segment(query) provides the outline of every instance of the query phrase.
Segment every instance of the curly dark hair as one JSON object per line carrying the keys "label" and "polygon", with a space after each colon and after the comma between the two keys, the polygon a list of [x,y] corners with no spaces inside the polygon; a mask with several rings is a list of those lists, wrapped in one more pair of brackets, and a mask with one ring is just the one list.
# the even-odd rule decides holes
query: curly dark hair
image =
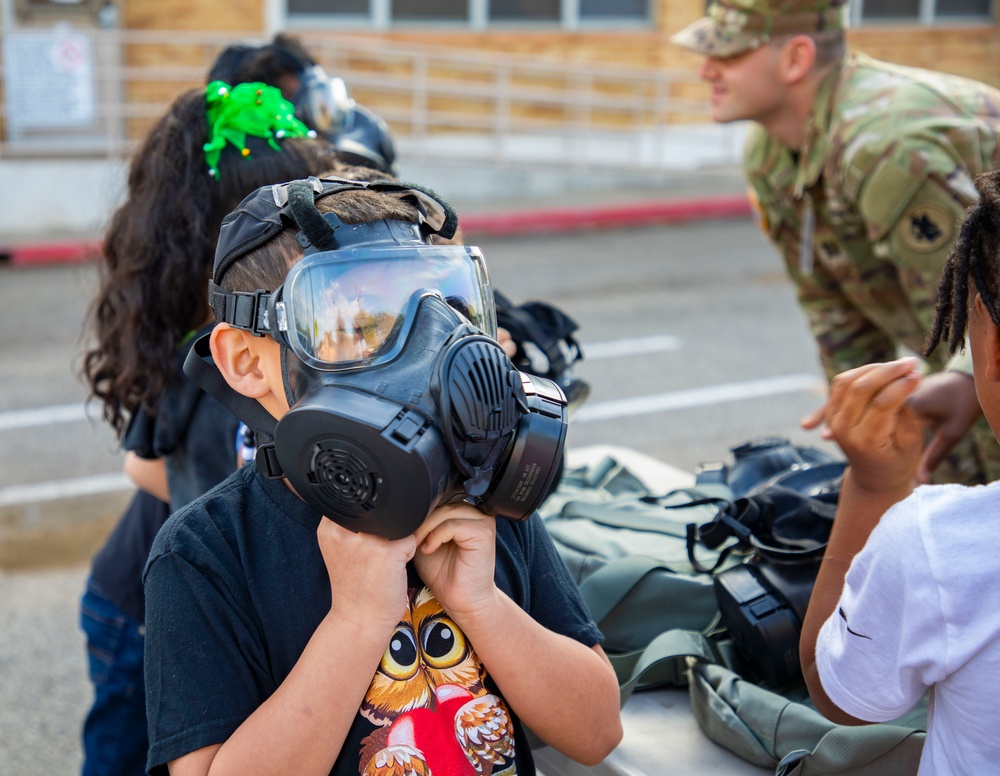
{"label": "curly dark hair", "polygon": [[175,352],[187,334],[210,321],[207,290],[219,228],[224,216],[238,205],[245,195],[263,185],[316,175],[334,165],[332,149],[323,141],[297,137],[283,140],[280,151],[273,150],[264,139],[247,138],[250,156],[244,159],[237,148],[227,145],[220,159],[218,180],[210,177],[202,149],[207,140],[204,89],[196,89],[179,96],[160,120],[155,124],[131,160],[126,201],[115,213],[105,234],[100,288],[90,308],[88,324],[97,343],[84,354],[82,372],[93,398],[103,403],[103,415],[121,438],[130,417],[140,406],[153,414],[163,389],[180,378],[173,364]]}
{"label": "curly dark hair", "polygon": [[954,353],[964,346],[968,317],[970,295],[975,292],[979,293],[994,323],[1000,326],[1000,220],[1000,170],[979,174],[974,181],[980,200],[966,212],[956,241],[945,265],[939,286],[935,321],[924,351],[924,356],[929,356],[941,342],[946,342],[950,353]]}

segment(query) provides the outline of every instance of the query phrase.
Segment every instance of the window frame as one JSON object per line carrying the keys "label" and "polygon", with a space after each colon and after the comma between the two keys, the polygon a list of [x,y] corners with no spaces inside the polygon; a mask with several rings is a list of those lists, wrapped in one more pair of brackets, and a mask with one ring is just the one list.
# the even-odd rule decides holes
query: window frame
{"label": "window frame", "polygon": [[458,30],[479,32],[520,30],[533,31],[648,30],[656,28],[658,5],[654,0],[648,0],[648,15],[643,18],[615,17],[580,18],[580,0],[560,0],[560,19],[549,22],[511,21],[491,22],[488,17],[488,0],[468,0],[468,13],[466,19],[447,20],[435,19],[426,21],[412,20],[393,22],[391,15],[391,0],[368,0],[370,13],[349,15],[325,14],[296,14],[289,11],[288,0],[270,0],[276,16],[284,20],[278,27],[333,27],[356,30],[362,29],[374,31],[431,29],[438,30]]}
{"label": "window frame", "polygon": [[950,16],[938,12],[938,6],[945,4],[948,0],[919,0],[918,14],[914,17],[901,17],[874,19],[863,19],[865,0],[853,0],[850,6],[850,25],[855,28],[893,26],[920,26],[924,27],[941,26],[979,26],[995,24],[996,18],[996,8],[997,0],[988,0],[989,8],[984,16]]}

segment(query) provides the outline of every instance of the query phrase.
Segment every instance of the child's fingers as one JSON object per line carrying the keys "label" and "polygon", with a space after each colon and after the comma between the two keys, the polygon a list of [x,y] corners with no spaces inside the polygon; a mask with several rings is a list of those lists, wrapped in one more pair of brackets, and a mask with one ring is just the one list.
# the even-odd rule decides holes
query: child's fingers
{"label": "child's fingers", "polygon": [[[869,433],[879,439],[894,437],[911,426],[919,431],[919,424],[914,413],[906,407],[906,401],[920,382],[920,373],[908,372],[885,386],[872,397],[870,405],[862,415],[861,422]],[[908,420],[908,426],[901,426],[903,422]],[[904,420],[904,411],[910,416]]]}
{"label": "child's fingers", "polygon": [[878,368],[881,364],[869,364],[838,374],[831,383],[827,402],[819,412],[823,412],[823,417],[828,424],[834,415],[840,412],[853,387],[856,382],[870,372]]}
{"label": "child's fingers", "polygon": [[[881,410],[883,406],[891,406],[895,395],[895,390],[879,398],[876,403],[876,397],[891,384],[909,375],[914,374],[915,359],[909,358],[882,364],[867,365],[840,375],[835,380],[831,392],[831,410],[827,416],[836,436],[865,423],[865,417],[872,409]],[[905,392],[904,398],[909,395],[916,383],[914,381]]]}
{"label": "child's fingers", "polygon": [[921,377],[920,373],[908,368],[906,363],[894,362],[883,369],[873,371],[867,375],[855,386],[857,405],[860,411],[859,423],[887,423],[894,424],[900,410],[919,383]]}
{"label": "child's fingers", "polygon": [[415,532],[414,536],[418,545],[439,525],[446,521],[458,518],[469,519],[475,519],[485,517],[485,515],[469,503],[463,501],[438,506],[428,515]]}
{"label": "child's fingers", "polygon": [[483,546],[492,541],[493,534],[485,520],[488,517],[482,514],[480,518],[467,519],[461,518],[452,518],[444,521],[431,530],[419,544],[422,553],[431,554],[444,545],[451,542],[462,548],[473,549],[482,544]]}

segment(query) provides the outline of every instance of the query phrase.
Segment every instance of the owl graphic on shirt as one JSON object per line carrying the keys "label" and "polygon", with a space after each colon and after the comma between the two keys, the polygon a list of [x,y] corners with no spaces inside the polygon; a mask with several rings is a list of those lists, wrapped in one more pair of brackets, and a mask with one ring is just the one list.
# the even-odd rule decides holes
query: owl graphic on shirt
{"label": "owl graphic on shirt", "polygon": [[503,700],[485,687],[486,670],[459,627],[448,617],[428,587],[411,588],[406,616],[396,627],[361,707],[360,714],[379,728],[363,741],[359,773],[364,776],[513,776],[516,771],[514,763],[514,732],[511,716]]}

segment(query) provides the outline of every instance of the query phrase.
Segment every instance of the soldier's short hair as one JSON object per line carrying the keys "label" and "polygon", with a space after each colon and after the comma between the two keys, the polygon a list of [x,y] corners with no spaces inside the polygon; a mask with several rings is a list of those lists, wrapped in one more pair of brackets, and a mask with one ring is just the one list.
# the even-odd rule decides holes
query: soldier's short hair
{"label": "soldier's short hair", "polygon": [[843,61],[846,53],[846,39],[843,30],[829,30],[829,31],[806,33],[796,33],[773,38],[768,44],[775,48],[780,48],[793,38],[805,35],[812,39],[815,45],[816,55],[813,70],[821,70]]}

